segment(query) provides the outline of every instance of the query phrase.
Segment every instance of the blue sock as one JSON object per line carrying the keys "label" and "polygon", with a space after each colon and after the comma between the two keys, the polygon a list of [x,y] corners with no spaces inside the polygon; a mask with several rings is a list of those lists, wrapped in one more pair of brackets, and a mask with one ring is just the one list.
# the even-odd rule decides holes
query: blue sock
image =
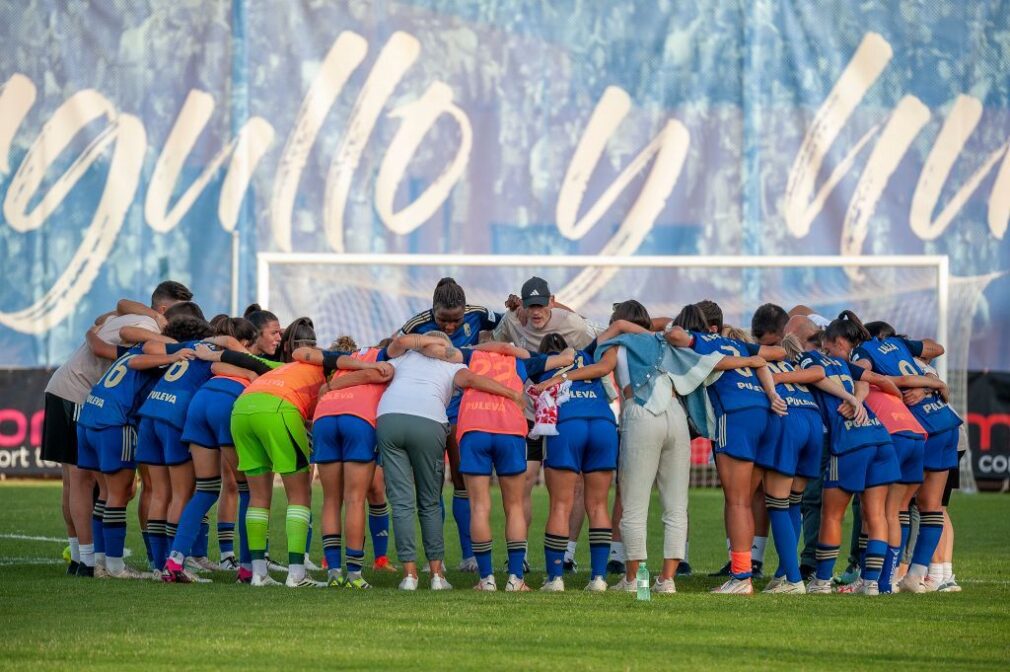
{"label": "blue sock", "polygon": [[346,551],[346,566],[348,573],[360,573],[362,569],[364,557],[364,550],[347,548]]}
{"label": "blue sock", "polygon": [[914,547],[911,561],[911,565],[920,565],[927,569],[939,542],[943,528],[943,511],[927,512],[920,511],[919,533]]}
{"label": "blue sock", "polygon": [[510,575],[514,575],[520,578],[524,578],[524,565],[527,549],[527,543],[524,539],[519,541],[507,541],[508,565],[508,570]]}
{"label": "blue sock", "polygon": [[765,494],[765,501],[775,547],[779,557],[780,567],[784,569],[787,580],[793,583],[801,581],[797,548],[797,540],[790,513],[790,507],[788,499],[775,497]]}
{"label": "blue sock", "polygon": [[815,550],[816,560],[816,578],[820,580],[830,580],[833,575],[834,566],[839,553],[839,546],[831,546],[818,543]]}
{"label": "blue sock", "polygon": [[477,561],[479,577],[482,578],[493,575],[492,556],[492,540],[485,541],[472,541],[473,551]]}
{"label": "blue sock", "polygon": [[237,521],[239,536],[239,563],[245,565],[249,565],[252,561],[252,556],[249,549],[248,536],[246,528],[246,516],[249,508],[250,494],[248,487],[248,483],[238,483],[239,497],[239,509]]}
{"label": "blue sock", "polygon": [[472,546],[470,535],[470,510],[468,493],[464,490],[454,491],[452,502],[452,515],[456,523],[461,549],[461,557],[464,559],[469,558],[474,556],[474,550]]}
{"label": "blue sock", "polygon": [[106,508],[106,501],[100,499],[95,502],[93,510],[92,521],[93,544],[95,553],[106,553],[103,528],[104,522],[104,515]]}
{"label": "blue sock", "polygon": [[124,553],[126,533],[126,508],[109,507],[105,508],[103,531],[105,552],[107,557],[122,558]]}
{"label": "blue sock", "polygon": [[546,571],[549,579],[552,580],[561,576],[563,572],[563,567],[564,555],[567,548],[567,536],[562,536],[545,533],[544,547],[546,566]]}
{"label": "blue sock", "polygon": [[209,517],[205,514],[202,518],[196,539],[194,541],[190,555],[194,557],[207,557],[209,549],[209,536],[210,524]]}
{"label": "blue sock", "polygon": [[[196,479],[196,489],[193,496],[186,505],[180,518],[171,550],[180,553],[184,556],[192,555],[198,557],[195,541],[201,532],[203,526],[202,522],[206,514],[217,501],[221,485],[221,478],[217,477],[208,479]],[[202,549],[205,555],[207,550],[206,545]]]}
{"label": "blue sock", "polygon": [[341,534],[323,534],[322,541],[324,556],[329,571],[341,569],[342,557],[341,538]]}
{"label": "blue sock", "polygon": [[606,577],[606,566],[609,559],[612,536],[612,532],[611,528],[589,528],[588,532],[589,540],[591,567],[591,579],[599,576]]}
{"label": "blue sock", "polygon": [[229,554],[234,554],[234,545],[235,523],[225,522],[218,522],[217,527],[217,535],[220,554],[223,558]]}
{"label": "blue sock", "polygon": [[801,504],[803,492],[790,492],[789,501],[789,515],[792,522],[795,537],[798,541],[802,539],[802,521]]}
{"label": "blue sock", "polygon": [[387,501],[379,505],[368,504],[368,525],[373,547],[373,554],[376,559],[387,555],[388,551],[389,531],[389,506]]}
{"label": "blue sock", "polygon": [[162,569],[163,569],[173,546],[174,545],[178,530],[178,523],[165,522],[165,532],[163,544],[163,551],[159,561]]}
{"label": "blue sock", "polygon": [[901,537],[899,549],[899,559],[904,554],[910,535],[910,512],[907,510],[899,512],[899,519],[901,531]]}
{"label": "blue sock", "polygon": [[891,593],[894,573],[897,566],[900,551],[898,547],[892,546],[888,546],[887,550],[884,557],[884,563],[878,581],[880,593]]}
{"label": "blue sock", "polygon": [[151,551],[150,563],[153,568],[160,571],[164,566],[164,558],[166,553],[165,544],[165,521],[161,519],[148,521],[148,529]]}
{"label": "blue sock", "polygon": [[865,557],[865,569],[861,577],[868,581],[878,581],[881,575],[887,551],[887,545],[886,541],[878,539],[870,539],[868,542]]}
{"label": "blue sock", "polygon": [[310,551],[310,548],[313,534],[312,515],[310,511],[309,525],[308,526],[306,541],[305,550],[305,554],[308,555]]}
{"label": "blue sock", "polygon": [[866,555],[866,550],[868,542],[868,535],[864,534],[860,534],[858,540],[858,562],[860,570],[860,576],[864,576],[866,569],[865,563]]}
{"label": "blue sock", "polygon": [[[150,534],[146,528],[142,532],[142,537],[144,542],[145,548],[147,555],[149,566],[153,566],[154,563],[153,558],[153,554],[151,538]],[[108,556],[108,550],[107,553]]]}

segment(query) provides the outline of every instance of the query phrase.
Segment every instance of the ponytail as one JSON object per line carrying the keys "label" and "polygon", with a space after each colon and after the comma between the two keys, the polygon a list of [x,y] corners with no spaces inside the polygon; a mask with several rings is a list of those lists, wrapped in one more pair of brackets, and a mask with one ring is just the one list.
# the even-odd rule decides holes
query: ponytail
{"label": "ponytail", "polygon": [[789,361],[795,361],[802,354],[804,350],[798,338],[793,334],[787,334],[782,340],[781,345],[786,353],[786,359]]}
{"label": "ponytail", "polygon": [[845,339],[855,347],[862,343],[871,339],[871,335],[855,313],[849,310],[845,310],[840,313],[838,318],[832,321],[825,330],[825,339],[833,341],[841,337]]}

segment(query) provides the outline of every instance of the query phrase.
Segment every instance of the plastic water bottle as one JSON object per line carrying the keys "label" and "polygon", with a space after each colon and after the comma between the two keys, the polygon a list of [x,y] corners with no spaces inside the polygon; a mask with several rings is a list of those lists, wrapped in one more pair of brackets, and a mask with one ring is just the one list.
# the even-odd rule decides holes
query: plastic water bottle
{"label": "plastic water bottle", "polygon": [[650,579],[649,572],[644,562],[639,564],[636,576],[637,600],[642,601],[651,601]]}

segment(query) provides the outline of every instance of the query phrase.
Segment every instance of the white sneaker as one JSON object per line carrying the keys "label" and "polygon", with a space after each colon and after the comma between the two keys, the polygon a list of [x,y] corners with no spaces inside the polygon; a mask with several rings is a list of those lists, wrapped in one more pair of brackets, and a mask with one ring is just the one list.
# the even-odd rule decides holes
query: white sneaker
{"label": "white sneaker", "polygon": [[416,576],[410,575],[406,575],[401,581],[398,586],[398,590],[411,591],[415,591],[418,586],[418,580]]}
{"label": "white sneaker", "polygon": [[138,571],[128,566],[124,565],[123,570],[117,573],[107,572],[107,577],[114,579],[146,579],[150,578],[150,573]]}
{"label": "white sneaker", "polygon": [[237,571],[239,568],[239,564],[237,560],[234,556],[228,556],[221,559],[217,566],[217,571]]}
{"label": "white sneaker", "polygon": [[749,595],[753,593],[753,587],[750,579],[739,579],[732,577],[719,587],[712,590],[711,592],[717,594],[740,594]]}
{"label": "white sneaker", "polygon": [[518,577],[515,575],[510,575],[507,583],[505,587],[505,592],[528,592],[531,590],[523,578]]}
{"label": "white sneaker", "polygon": [[443,590],[452,590],[453,586],[440,574],[433,574],[430,583],[430,589],[434,591]]}
{"label": "white sneaker", "polygon": [[495,579],[493,575],[488,576],[480,579],[474,587],[474,590],[481,591],[493,592],[497,591],[497,587]]}
{"label": "white sneaker", "polygon": [[260,575],[254,574],[250,581],[250,585],[254,587],[277,586],[281,585],[279,581],[274,580],[269,574],[265,575]]}
{"label": "white sneaker", "polygon": [[604,577],[600,576],[596,576],[591,579],[584,589],[589,592],[605,592],[609,589],[607,583]]}
{"label": "white sneaker", "polygon": [[320,571],[321,568],[311,561],[310,557],[307,552],[304,557],[304,565],[307,571]]}
{"label": "white sneaker", "polygon": [[864,586],[864,581],[861,577],[848,584],[840,585],[837,587],[836,592],[840,594],[861,594]]}
{"label": "white sneaker", "polygon": [[869,596],[879,596],[879,586],[877,581],[873,580],[863,580],[860,593]]}
{"label": "white sneaker", "polygon": [[782,594],[807,594],[807,587],[800,581],[794,583],[788,581],[783,577],[776,585],[764,589],[763,593]]}
{"label": "white sneaker", "polygon": [[652,593],[663,594],[673,594],[677,592],[674,580],[673,578],[662,580],[658,575],[651,589]]}
{"label": "white sneaker", "polygon": [[199,557],[185,557],[184,569],[188,570],[193,573],[204,573],[217,570],[217,565],[205,556]]}
{"label": "white sneaker", "polygon": [[289,571],[287,566],[276,562],[268,558],[267,559],[267,566],[269,571],[285,573],[285,575]]}
{"label": "white sneaker", "polygon": [[942,581],[938,581],[933,577],[927,574],[923,579],[923,585],[925,589],[925,592],[937,592],[942,584]]}
{"label": "white sneaker", "polygon": [[782,576],[776,576],[771,579],[766,585],[762,592],[767,593],[773,593],[778,592],[778,587],[788,581],[784,575]]}
{"label": "white sneaker", "polygon": [[634,579],[630,580],[627,579],[626,575],[622,575],[617,582],[609,587],[609,590],[614,591],[620,591],[632,593],[637,592],[637,584]]}
{"label": "white sneaker", "polygon": [[472,573],[476,573],[479,571],[477,562],[475,557],[470,557],[460,561],[456,571]]}
{"label": "white sneaker", "polygon": [[812,578],[807,585],[806,590],[807,594],[832,594],[832,587],[833,583],[831,579],[823,579]]}
{"label": "white sneaker", "polygon": [[109,574],[105,566],[100,564],[95,564],[94,571],[94,578],[101,579],[108,578]]}
{"label": "white sneaker", "polygon": [[327,584],[323,582],[317,581],[306,575],[300,581],[296,581],[290,573],[285,582],[285,586],[289,588],[321,588],[326,587]]}
{"label": "white sneaker", "polygon": [[923,577],[912,576],[910,573],[907,573],[897,584],[899,591],[905,593],[905,592],[919,594],[927,592],[923,581]]}
{"label": "white sneaker", "polygon": [[961,592],[962,590],[958,583],[957,583],[954,574],[949,579],[942,584],[938,589],[938,592]]}
{"label": "white sneaker", "polygon": [[560,576],[552,580],[546,580],[540,590],[546,592],[564,592],[565,588],[563,578]]}

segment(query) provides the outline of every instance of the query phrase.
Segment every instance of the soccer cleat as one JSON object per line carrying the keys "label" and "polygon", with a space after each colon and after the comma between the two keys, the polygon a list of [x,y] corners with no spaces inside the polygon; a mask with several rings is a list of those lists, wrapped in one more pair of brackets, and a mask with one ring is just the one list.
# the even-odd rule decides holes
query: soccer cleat
{"label": "soccer cleat", "polygon": [[76,576],[83,578],[94,578],[95,575],[94,571],[94,567],[90,567],[82,563],[78,564]]}
{"label": "soccer cleat", "polygon": [[563,579],[560,576],[553,579],[546,580],[540,590],[544,592],[564,592],[565,588]]}
{"label": "soccer cleat", "polygon": [[574,558],[570,560],[563,560],[563,572],[567,574],[572,574],[578,571],[578,564]]}
{"label": "soccer cleat", "polygon": [[800,581],[794,583],[782,578],[779,583],[772,587],[766,587],[763,593],[780,594],[807,594],[807,589],[804,583]]}
{"label": "soccer cleat", "polygon": [[651,589],[652,592],[658,594],[673,594],[677,592],[674,580],[673,578],[662,580],[658,575]]}
{"label": "soccer cleat", "polygon": [[398,571],[398,569],[394,564],[390,562],[387,556],[380,556],[375,559],[372,567],[373,571],[378,571],[394,573]]}
{"label": "soccer cleat", "polygon": [[94,570],[94,577],[102,579],[109,577],[109,573],[105,565],[96,564]]}
{"label": "soccer cleat", "polygon": [[306,553],[304,557],[304,564],[306,571],[319,571],[322,569],[312,561],[308,553]]}
{"label": "soccer cleat", "polygon": [[623,574],[617,582],[609,587],[609,590],[614,591],[633,592],[637,592],[637,585],[634,579],[629,580]]}
{"label": "soccer cleat", "polygon": [[860,568],[858,564],[849,564],[844,572],[839,576],[833,578],[832,581],[837,585],[848,585],[856,581],[860,576]]}
{"label": "soccer cleat", "polygon": [[288,567],[285,565],[276,562],[272,560],[268,556],[266,557],[268,570],[278,572],[284,573],[288,573]]}
{"label": "soccer cleat", "polygon": [[624,563],[615,559],[613,559],[607,562],[606,571],[609,574],[620,575],[625,573],[625,567]]}
{"label": "soccer cleat", "polygon": [[293,576],[289,573],[284,585],[289,588],[321,588],[326,587],[326,583],[319,581],[313,579],[307,575],[300,580],[295,580]]}
{"label": "soccer cleat", "polygon": [[461,561],[457,567],[457,571],[471,573],[478,573],[478,566],[476,558],[472,556]]}
{"label": "soccer cleat", "polygon": [[221,559],[216,568],[217,571],[235,571],[239,569],[239,564],[234,556],[228,556]]}
{"label": "soccer cleat", "polygon": [[606,592],[608,588],[607,582],[603,576],[596,576],[591,579],[584,589],[589,592]]}
{"label": "soccer cleat", "polygon": [[493,592],[497,591],[496,581],[493,575],[488,576],[480,579],[474,587],[474,591]]}
{"label": "soccer cleat", "polygon": [[410,575],[406,575],[401,581],[398,586],[398,590],[413,591],[417,590],[418,584],[418,580],[416,576]]}
{"label": "soccer cleat", "polygon": [[897,583],[897,587],[901,593],[913,593],[920,594],[926,592],[926,587],[923,582],[923,577],[914,576],[907,572],[903,578]]}
{"label": "soccer cleat", "polygon": [[245,584],[250,584],[253,574],[250,570],[240,567],[239,567],[236,579],[236,583]]}
{"label": "soccer cleat", "polygon": [[151,575],[147,572],[140,572],[128,566],[124,565],[122,571],[116,572],[107,571],[108,578],[115,579],[130,579],[134,580],[139,579],[148,579]]}
{"label": "soccer cleat", "polygon": [[879,596],[879,586],[877,581],[873,580],[866,580],[862,582],[860,593],[869,596]]}
{"label": "soccer cleat", "polygon": [[732,577],[719,587],[710,591],[715,594],[734,594],[749,595],[753,593],[753,587],[750,579],[739,579]]}
{"label": "soccer cleat", "polygon": [[350,576],[344,579],[343,580],[343,587],[351,589],[366,590],[373,587],[364,579],[360,573],[354,573],[357,575]]}
{"label": "soccer cleat", "polygon": [[204,573],[218,570],[218,565],[205,556],[199,557],[186,557],[185,568],[189,571],[195,573]]}
{"label": "soccer cleat", "polygon": [[76,561],[71,560],[67,567],[66,575],[71,576],[76,576],[80,563]]}
{"label": "soccer cleat", "polygon": [[729,561],[725,565],[715,572],[709,574],[708,577],[726,577],[730,576],[731,565]]}
{"label": "soccer cleat", "polygon": [[942,583],[931,576],[927,574],[923,579],[923,585],[925,589],[925,592],[937,592]]}
{"label": "soccer cleat", "polygon": [[452,590],[453,586],[445,579],[445,577],[439,574],[432,574],[430,582],[430,589],[433,591]]}
{"label": "soccer cleat", "polygon": [[530,592],[530,589],[523,578],[518,577],[515,575],[510,575],[507,583],[505,587],[505,592]]}
{"label": "soccer cleat", "polygon": [[250,585],[253,587],[278,586],[282,584],[272,578],[269,574],[263,575],[253,574],[250,581]]}
{"label": "soccer cleat", "polygon": [[751,573],[753,579],[760,579],[764,578],[763,571],[763,561],[752,561],[751,566],[752,570]]}
{"label": "soccer cleat", "polygon": [[679,576],[688,577],[692,576],[692,568],[689,562],[685,560],[679,563],[675,576]]}
{"label": "soccer cleat", "polygon": [[769,593],[773,592],[777,592],[776,589],[783,583],[787,581],[786,577],[784,576],[777,576],[773,577],[765,587],[762,592]]}
{"label": "soccer cleat", "polygon": [[958,583],[957,583],[954,574],[950,578],[938,587],[938,592],[961,592],[962,590]]}
{"label": "soccer cleat", "polygon": [[800,571],[801,577],[803,581],[808,581],[815,578],[816,567],[808,565],[800,565]]}
{"label": "soccer cleat", "polygon": [[809,594],[829,594],[833,592],[833,584],[831,579],[819,579],[815,577],[807,584],[806,592]]}
{"label": "soccer cleat", "polygon": [[858,578],[851,583],[841,585],[837,588],[836,592],[840,594],[858,594],[862,592],[864,582],[862,578]]}

